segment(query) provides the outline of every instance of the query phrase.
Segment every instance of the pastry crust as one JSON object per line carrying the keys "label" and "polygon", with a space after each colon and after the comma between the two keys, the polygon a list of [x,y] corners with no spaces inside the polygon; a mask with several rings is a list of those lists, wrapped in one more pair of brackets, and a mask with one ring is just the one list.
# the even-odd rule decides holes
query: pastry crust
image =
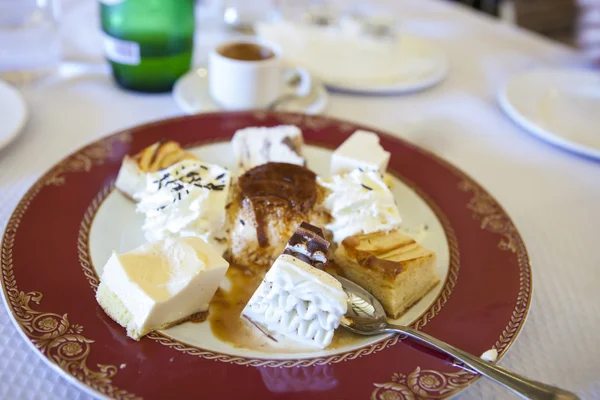
{"label": "pastry crust", "polygon": [[424,248],[412,238],[401,233],[396,230],[388,232],[379,232],[363,235],[357,235],[346,238],[335,251],[335,261],[347,278],[365,288],[381,302],[388,316],[392,318],[398,318],[434,288],[440,282],[435,271],[436,257],[434,252]]}

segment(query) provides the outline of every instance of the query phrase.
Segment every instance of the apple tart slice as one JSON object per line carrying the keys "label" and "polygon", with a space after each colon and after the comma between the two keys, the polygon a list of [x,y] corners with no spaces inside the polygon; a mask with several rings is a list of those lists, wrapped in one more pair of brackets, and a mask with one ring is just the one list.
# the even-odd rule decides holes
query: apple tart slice
{"label": "apple tart slice", "polygon": [[381,231],[368,234],[359,234],[345,238],[335,252],[335,261],[347,278],[368,290],[372,294],[380,301],[389,317],[397,318],[432,290],[439,282],[435,269],[436,263],[435,253],[423,247],[412,238],[401,233],[397,229],[386,232]]}
{"label": "apple tart slice", "polygon": [[138,193],[144,190],[146,186],[146,174],[156,172],[169,167],[185,159],[198,159],[194,155],[182,149],[177,142],[169,140],[162,140],[145,148],[140,152],[132,156],[127,155],[124,158],[115,183],[116,188],[130,199],[134,201],[134,194]]}

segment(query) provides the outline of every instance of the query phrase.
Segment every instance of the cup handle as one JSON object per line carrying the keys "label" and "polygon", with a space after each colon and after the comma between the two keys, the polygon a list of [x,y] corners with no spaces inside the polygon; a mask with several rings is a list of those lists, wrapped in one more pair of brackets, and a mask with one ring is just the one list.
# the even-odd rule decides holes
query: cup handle
{"label": "cup handle", "polygon": [[[301,67],[292,67],[284,69],[284,76],[285,86],[284,95],[289,96],[305,97],[309,95],[311,91],[312,87],[312,79],[310,74],[305,68]],[[295,78],[301,81],[298,83],[294,83]]]}

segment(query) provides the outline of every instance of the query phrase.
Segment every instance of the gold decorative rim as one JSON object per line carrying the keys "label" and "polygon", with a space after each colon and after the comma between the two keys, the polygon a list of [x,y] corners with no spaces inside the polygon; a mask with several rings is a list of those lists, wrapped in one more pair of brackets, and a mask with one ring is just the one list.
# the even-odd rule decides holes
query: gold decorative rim
{"label": "gold decorative rim", "polygon": [[463,180],[459,185],[459,189],[474,194],[467,206],[473,213],[473,218],[480,221],[480,228],[499,235],[503,237],[498,243],[498,248],[505,251],[509,251],[517,255],[519,267],[519,278],[520,284],[517,302],[512,314],[511,319],[503,331],[503,333],[494,346],[501,357],[521,328],[528,312],[531,300],[531,273],[528,255],[525,246],[515,226],[505,212],[491,196],[482,188],[470,180]]}
{"label": "gold decorative rim", "polygon": [[31,187],[20,201],[9,219],[3,235],[0,260],[1,268],[0,278],[6,305],[11,310],[9,314],[38,351],[51,362],[86,386],[100,394],[117,399],[130,400],[141,398],[134,394],[113,385],[112,380],[120,370],[115,365],[99,364],[94,368],[88,367],[88,359],[93,341],[82,334],[84,328],[80,325],[70,323],[68,315],[34,310],[32,303],[39,305],[44,294],[38,291],[26,292],[19,290],[13,270],[13,248],[19,225],[32,201],[45,186],[62,186],[65,182],[65,174],[71,172],[88,172],[93,166],[102,164],[110,154],[113,144],[118,141],[127,142],[131,138],[126,131],[121,134],[105,139],[88,146],[57,164]]}
{"label": "gold decorative rim", "polygon": [[419,366],[407,375],[402,373],[394,373],[389,382],[383,383],[374,383],[375,388],[371,394],[370,400],[386,400],[390,399],[399,400],[409,400],[429,398],[444,398],[455,394],[462,390],[472,382],[478,375],[464,371],[452,372],[441,372],[433,370],[422,370]]}
{"label": "gold decorative rim", "polygon": [[[207,359],[247,366],[282,368],[305,367],[330,364],[351,360],[380,351],[395,344],[404,339],[405,335],[394,335],[353,350],[324,357],[279,360],[243,357],[210,351],[182,341],[160,332],[151,332],[147,337],[163,345],[183,353]],[[451,294],[456,284],[460,267],[459,258],[458,241],[449,221],[445,215],[433,200],[414,183],[405,178],[397,172],[393,172],[394,176],[414,191],[431,208],[441,224],[448,242],[449,256],[449,263],[447,276],[439,293],[429,307],[410,325],[420,330],[439,313]],[[78,237],[78,256],[80,264],[89,283],[93,290],[97,290],[99,279],[91,259],[89,241],[89,233],[97,212],[104,201],[114,188],[113,181],[96,195],[88,207],[81,222]],[[210,140],[212,141],[199,142],[185,146],[188,148],[222,142],[224,140]],[[317,146],[330,148],[320,142]]]}

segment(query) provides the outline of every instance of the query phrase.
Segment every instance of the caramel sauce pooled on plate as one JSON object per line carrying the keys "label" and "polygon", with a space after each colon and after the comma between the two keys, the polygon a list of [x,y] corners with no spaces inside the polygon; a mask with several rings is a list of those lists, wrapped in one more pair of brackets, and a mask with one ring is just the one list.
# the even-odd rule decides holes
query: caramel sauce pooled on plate
{"label": "caramel sauce pooled on plate", "polygon": [[[227,292],[221,288],[218,289],[210,304],[208,319],[213,333],[219,340],[232,344],[236,347],[250,349],[270,353],[297,353],[299,349],[292,349],[277,345],[273,339],[262,333],[241,316],[241,312],[260,284],[268,269],[260,267],[246,267],[232,264],[228,270],[226,275],[231,285]],[[326,349],[334,349],[355,344],[360,337],[340,327],[336,330],[332,342]],[[331,264],[326,268],[330,271],[335,271],[336,267]],[[307,350],[317,352],[320,350]]]}

